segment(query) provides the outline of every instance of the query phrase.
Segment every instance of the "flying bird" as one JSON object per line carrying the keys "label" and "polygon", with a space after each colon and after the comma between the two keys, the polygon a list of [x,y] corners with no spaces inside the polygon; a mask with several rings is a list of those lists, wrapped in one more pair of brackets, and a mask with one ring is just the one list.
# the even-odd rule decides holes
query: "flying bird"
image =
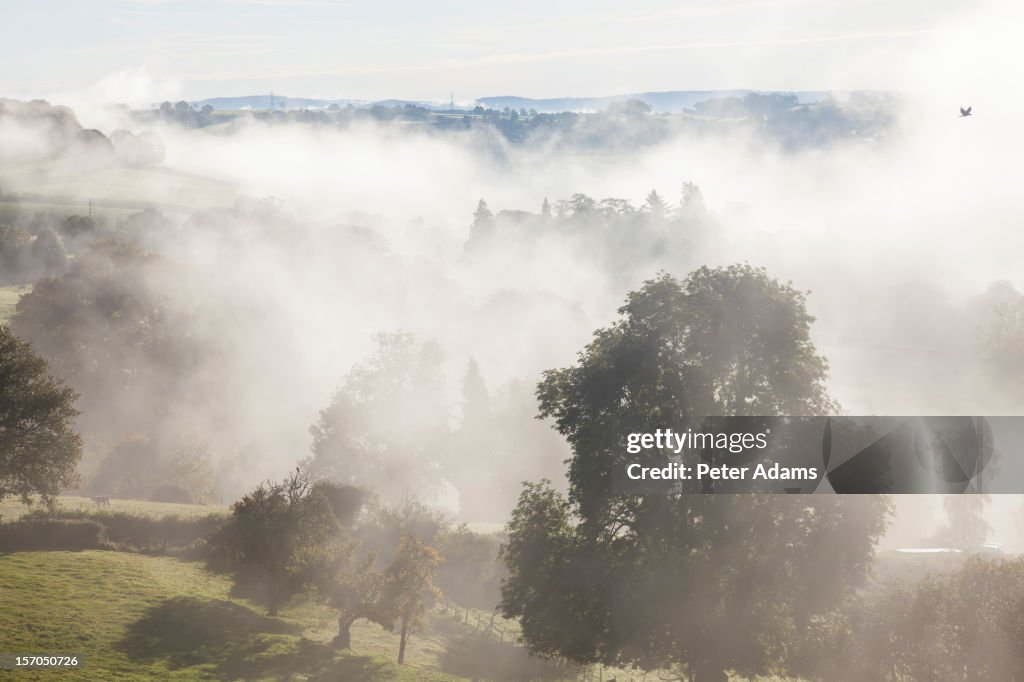
{"label": "flying bird", "polygon": [[961,116],[959,117],[967,117],[972,115],[972,107],[970,106],[966,108],[966,109],[962,107],[960,109]]}

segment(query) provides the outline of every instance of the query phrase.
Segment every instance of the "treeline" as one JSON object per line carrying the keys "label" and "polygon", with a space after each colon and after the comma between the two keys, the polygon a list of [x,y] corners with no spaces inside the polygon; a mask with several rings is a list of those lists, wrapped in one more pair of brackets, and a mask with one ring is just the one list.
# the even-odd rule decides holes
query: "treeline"
{"label": "treeline", "polygon": [[149,229],[162,230],[170,222],[156,211],[149,209],[109,225],[88,215],[62,216],[47,212],[15,213],[8,224],[0,223],[0,286],[34,283],[39,280],[59,277],[66,274],[74,258],[85,256],[93,246],[103,242],[119,241],[144,242]]}
{"label": "treeline", "polygon": [[947,680],[1024,680],[1024,558],[989,560],[973,556],[957,571],[930,575],[917,582],[898,580],[876,583],[829,616],[814,623],[803,644],[797,669],[809,679],[842,681],[883,680],[889,682]]}
{"label": "treeline", "polygon": [[722,242],[716,219],[708,209],[698,185],[684,181],[676,198],[666,198],[653,189],[640,206],[619,198],[596,199],[581,193],[552,202],[545,198],[538,212],[519,210],[503,210],[493,213],[484,198],[479,201],[464,249],[464,259],[470,263],[485,263],[494,267],[514,267],[516,263],[533,261],[547,253],[568,251],[578,260],[594,265],[618,288],[648,273],[665,267],[696,266]]}
{"label": "treeline", "polygon": [[847,140],[872,140],[884,136],[894,122],[895,97],[880,93],[858,93],[848,100],[831,98],[816,102],[800,102],[796,95],[777,93],[749,93],[741,97],[717,97],[702,101],[682,113],[657,113],[648,103],[637,99],[611,102],[604,111],[541,113],[534,110],[477,106],[472,109],[433,110],[411,103],[378,103],[368,107],[332,104],[324,109],[274,109],[217,113],[208,105],[199,108],[184,101],[163,103],[156,110],[132,112],[140,124],[160,120],[194,128],[252,119],[266,123],[348,127],[364,123],[399,124],[432,132],[479,135],[522,146],[593,150],[632,151],[639,147],[655,146],[681,134],[757,134],[787,150],[820,147]]}
{"label": "treeline", "polygon": [[44,227],[34,234],[22,228],[0,224],[0,286],[33,282],[41,278],[58,276],[66,270],[68,258],[63,239],[52,228]]}
{"label": "treeline", "polygon": [[[364,328],[377,322],[379,309],[403,299],[396,290],[414,290],[444,279],[440,265],[404,275],[385,238],[371,230],[342,226],[318,231],[295,221],[271,202],[251,202],[232,209],[200,212],[181,225],[150,209],[111,224],[80,215],[63,219],[26,214],[12,227],[0,229],[0,256],[19,266],[2,269],[9,283],[38,282],[20,301],[10,327],[47,361],[51,370],[80,394],[78,427],[87,438],[81,490],[92,494],[178,502],[207,502],[238,497],[257,479],[271,474],[276,447],[246,434],[272,426],[262,416],[276,386],[294,379],[294,355],[276,357],[259,339],[276,337],[288,312],[252,304],[254,287],[271,296],[278,285],[300,310],[309,304]],[[293,417],[288,426],[300,434],[312,428],[308,452],[291,455],[314,472],[350,484],[367,485],[393,501],[407,488],[428,496],[453,484],[465,519],[497,519],[516,502],[519,481],[537,476],[559,479],[566,446],[556,434],[535,419],[534,387],[526,380],[489,387],[479,363],[466,361],[459,386],[445,380],[446,349],[432,340],[405,333],[377,335],[373,349],[344,376],[333,397]],[[601,284],[622,291],[643,272],[698,263],[719,232],[697,186],[687,182],[671,201],[652,191],[642,205],[581,195],[543,203],[539,211],[492,211],[481,200],[469,230],[460,265],[491,275],[500,268],[517,268],[555,250],[606,274]],[[965,311],[927,317],[950,328],[976,359],[989,394],[1020,401],[1023,296],[1003,282],[971,301]],[[542,303],[512,292],[493,296],[472,311],[449,290],[441,289],[442,303],[462,324],[515,325]],[[298,275],[316,271],[345,302],[314,299],[319,293]],[[286,271],[273,286],[260,279],[254,264],[266,255]],[[581,324],[567,305],[557,310],[564,324]],[[403,429],[392,428],[394,414],[403,414]],[[383,292],[371,301],[356,293],[366,291]],[[918,312],[942,302],[917,301]],[[942,338],[943,329],[935,326],[928,334]]]}
{"label": "treeline", "polygon": [[[539,414],[568,442],[567,491],[535,478],[521,490],[496,567],[497,542],[472,534],[417,503],[395,504],[403,488],[426,493],[448,481],[467,494],[480,480],[454,478],[471,457],[497,463],[486,439],[500,432],[487,414],[488,394],[472,364],[464,377],[462,425],[448,424],[441,396],[437,346],[407,334],[381,335],[374,355],[354,367],[313,427],[309,472],[252,488],[234,505],[229,520],[206,541],[211,560],[256,575],[271,613],[303,591],[334,607],[339,617],[338,644],[344,646],[349,625],[361,617],[398,630],[405,643],[442,587],[456,602],[492,607],[500,584],[500,613],[520,622],[522,642],[539,655],[580,663],[665,671],[695,682],[722,682],[732,675],[792,674],[814,679],[1011,679],[1020,672],[1022,583],[1020,562],[970,562],[960,573],[877,594],[868,580],[891,501],[879,496],[616,494],[613,477],[629,457],[622,446],[627,434],[648,431],[682,417],[832,414],[839,408],[827,389],[828,364],[813,344],[806,293],[749,264],[697,268],[681,279],[663,272],[627,295],[616,320],[598,330],[569,366],[547,370],[535,389]],[[187,286],[173,262],[133,246],[114,243],[89,251],[64,277],[42,281],[20,305],[14,323],[69,381],[92,376],[92,396],[115,395],[114,423],[162,424],[162,443],[188,432],[133,406],[186,405],[206,367],[192,349],[213,350],[217,381],[236,350],[202,334],[203,307],[177,309],[177,303],[210,299],[211,287],[167,305],[168,283]],[[54,491],[69,484],[79,441],[69,428],[74,394],[46,375],[47,367],[25,342],[0,329],[0,367],[23,379],[0,386],[7,448],[24,456],[5,460],[4,495]],[[37,405],[16,387],[45,388],[50,443],[40,449],[32,424],[17,413]],[[507,444],[509,456],[524,460],[526,421],[516,414]],[[265,228],[286,251],[297,235],[274,222]],[[461,459],[447,458],[454,433],[465,439]],[[366,501],[368,481],[381,486],[381,506]],[[229,418],[235,407],[227,392],[217,417]],[[552,220],[572,221],[576,214],[552,210]],[[262,228],[256,219],[244,222],[247,236]],[[468,425],[484,424],[482,439]]]}
{"label": "treeline", "polygon": [[152,131],[134,132],[122,129],[112,131],[109,136],[98,130],[83,127],[69,107],[51,105],[44,100],[21,101],[0,98],[0,131],[4,132],[0,144],[0,160],[9,171],[24,166],[27,172],[37,170],[33,165],[42,162],[57,162],[78,170],[120,164],[139,167],[161,163],[166,155],[162,140]]}

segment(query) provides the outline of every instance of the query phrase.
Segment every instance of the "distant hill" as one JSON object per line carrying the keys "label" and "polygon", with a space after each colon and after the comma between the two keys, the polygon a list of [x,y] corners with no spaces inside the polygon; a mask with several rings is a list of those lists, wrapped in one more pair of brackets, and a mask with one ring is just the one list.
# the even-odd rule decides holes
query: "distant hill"
{"label": "distant hill", "polygon": [[361,108],[368,108],[373,106],[396,107],[403,107],[408,104],[430,109],[448,108],[435,103],[393,99],[374,101],[346,99],[327,99],[292,97],[275,95],[271,102],[271,96],[267,94],[235,97],[219,97],[189,102],[198,108],[208,105],[217,110],[268,110],[272,108],[279,110],[325,109],[334,104],[343,107],[350,105]]}
{"label": "distant hill", "polygon": [[[726,97],[741,97],[756,91],[743,89],[730,90],[708,90],[649,92],[596,97],[533,98],[514,96],[479,97],[472,105],[501,110],[507,107],[515,109],[533,109],[540,113],[600,111],[607,109],[609,103],[631,99],[638,99],[650,104],[654,112],[678,113],[693,106],[697,102]],[[325,109],[334,104],[343,107],[350,105],[361,108],[368,108],[376,106],[391,108],[404,106],[408,104],[431,110],[447,110],[450,104],[444,103],[397,99],[390,99],[375,101],[347,99],[327,99],[290,97],[276,94],[273,98],[273,108],[279,110]],[[189,102],[199,108],[208,105],[217,110],[271,110],[271,96],[266,94],[235,97],[219,97]],[[822,91],[802,91],[789,93],[797,96],[801,103],[812,103],[826,98],[829,93]]]}
{"label": "distant hill", "polygon": [[297,98],[275,95],[266,94],[234,97],[218,97],[189,102],[199,108],[208,105],[217,110],[240,110],[244,109],[263,110],[271,109],[272,100],[274,109],[296,110],[301,109],[323,109],[334,103],[344,106],[351,103],[355,106],[365,106],[369,103],[364,101],[348,100],[333,100],[310,98]]}
{"label": "distant hill", "polygon": [[[679,113],[699,102],[714,99],[730,97],[742,97],[756,91],[741,89],[737,90],[708,90],[635,93],[602,97],[576,97],[536,99],[512,96],[488,97],[478,99],[476,103],[486,108],[501,109],[507,107],[517,109],[533,109],[540,113],[556,113],[566,111],[584,112],[605,110],[611,102],[637,99],[649,104],[654,112]],[[816,102],[827,97],[827,92],[808,91],[788,93],[796,95],[801,103]]]}

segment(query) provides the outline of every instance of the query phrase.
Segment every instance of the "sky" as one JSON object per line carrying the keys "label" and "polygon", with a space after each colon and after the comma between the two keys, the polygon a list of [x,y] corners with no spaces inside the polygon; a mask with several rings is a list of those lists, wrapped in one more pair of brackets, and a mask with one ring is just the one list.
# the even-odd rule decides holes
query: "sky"
{"label": "sky", "polygon": [[614,95],[632,92],[698,89],[824,90],[897,89],[907,86],[906,66],[934,40],[968,40],[961,17],[989,3],[942,0],[638,0],[629,4],[614,0],[483,2],[476,0],[174,0],[3,0],[0,4],[0,96],[52,97],[57,93],[88,93],[97,98],[137,105],[167,99],[275,93],[293,96],[374,100],[389,98],[468,102],[483,96],[512,95],[535,97]]}

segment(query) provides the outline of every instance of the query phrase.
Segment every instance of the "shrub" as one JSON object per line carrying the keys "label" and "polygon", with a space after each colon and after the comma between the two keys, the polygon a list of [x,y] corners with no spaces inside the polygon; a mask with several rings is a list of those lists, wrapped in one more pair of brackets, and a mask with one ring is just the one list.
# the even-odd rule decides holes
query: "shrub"
{"label": "shrub", "polygon": [[124,512],[104,513],[93,513],[70,510],[59,510],[52,512],[37,511],[23,518],[35,521],[53,520],[58,521],[84,521],[98,524],[105,530],[105,541],[120,547],[141,550],[191,548],[219,529],[225,521],[225,517],[215,514],[191,518],[168,516],[157,518],[136,515]]}
{"label": "shrub", "polygon": [[192,504],[194,501],[191,493],[180,486],[168,483],[165,483],[154,489],[150,496],[151,501],[167,503]]}
{"label": "shrub", "polygon": [[0,524],[0,550],[12,551],[71,550],[101,549],[107,546],[104,525],[92,519],[65,519],[45,518],[29,516],[14,522]]}

